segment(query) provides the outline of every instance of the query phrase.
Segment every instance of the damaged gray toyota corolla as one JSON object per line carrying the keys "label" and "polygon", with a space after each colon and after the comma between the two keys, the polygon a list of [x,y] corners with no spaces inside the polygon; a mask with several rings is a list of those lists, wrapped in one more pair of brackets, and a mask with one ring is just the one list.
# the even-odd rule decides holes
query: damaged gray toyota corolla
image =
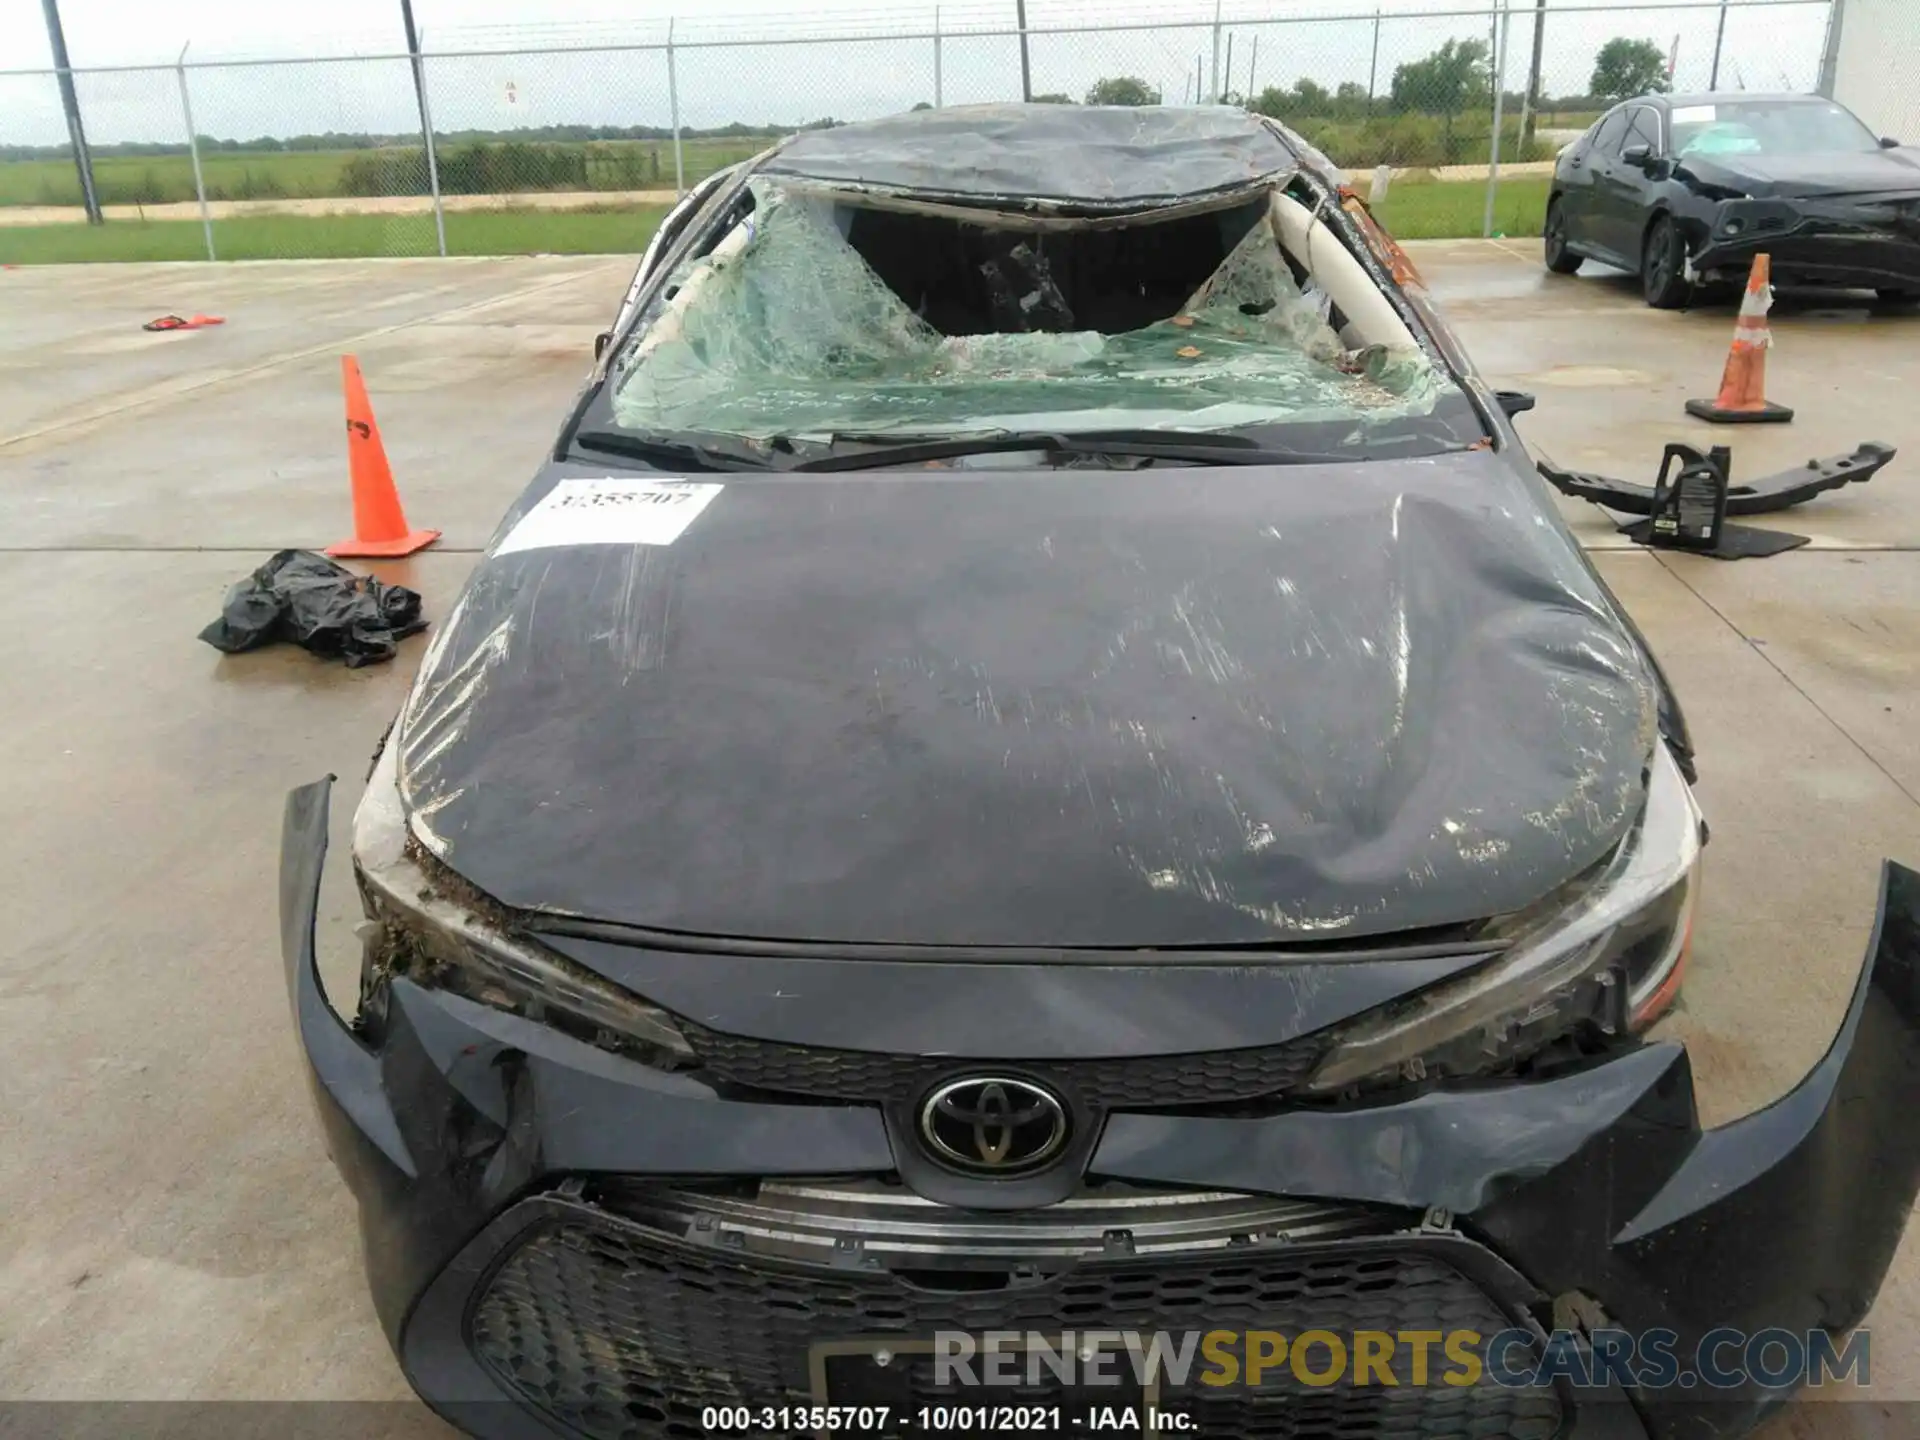
{"label": "damaged gray toyota corolla", "polygon": [[707,182],[665,221],[550,460],[506,518],[423,664],[354,819],[354,864],[369,919],[359,1009],[343,1021],[318,987],[313,937],[329,786],[290,798],[281,893],[287,973],[332,1152],[358,1196],[376,1306],[412,1383],[438,1410],[480,1435],[1080,1433],[1104,1415],[1141,1434],[1149,1406],[1203,1436],[1700,1436],[1742,1433],[1800,1377],[1732,1365],[1727,1337],[1786,1331],[1809,1353],[1865,1315],[1920,1186],[1920,875],[1888,864],[1876,937],[1830,1053],[1777,1105],[1703,1132],[1683,1048],[1647,1035],[1682,983],[1702,839],[1686,728],[1655,661],[1566,530],[1510,426],[1398,252],[1319,155],[1282,127],[1233,111],[1036,107],[938,111],[805,134]]}

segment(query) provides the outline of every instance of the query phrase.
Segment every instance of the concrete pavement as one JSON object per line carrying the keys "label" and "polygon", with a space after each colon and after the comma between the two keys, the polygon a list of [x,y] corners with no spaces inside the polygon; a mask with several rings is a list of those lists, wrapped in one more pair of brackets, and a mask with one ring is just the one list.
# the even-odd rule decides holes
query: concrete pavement
{"label": "concrete pavement", "polygon": [[[442,548],[377,570],[424,591],[430,616],[444,616],[477,550],[547,444],[632,271],[630,258],[566,258],[47,268],[0,271],[0,563],[15,632],[1,701],[0,906],[12,921],[0,943],[0,1192],[0,1398],[400,1400],[407,1394],[364,1297],[352,1204],[327,1161],[303,1086],[277,955],[274,866],[284,791],[323,772],[337,772],[336,846],[377,737],[394,711],[424,642],[408,641],[396,665],[352,673],[286,649],[224,659],[194,639],[231,583],[275,549],[337,540],[347,524],[337,354],[359,354],[412,521],[445,530]],[[1794,426],[1725,434],[1680,417],[1683,398],[1712,392],[1733,324],[1730,310],[1656,315],[1620,279],[1546,277],[1528,246],[1437,241],[1410,248],[1491,380],[1540,395],[1521,431],[1565,464],[1647,479],[1666,439],[1730,438],[1738,473],[1756,473],[1877,438],[1904,450],[1880,477],[1777,521],[1817,543],[1774,559],[1727,564],[1624,548],[1597,511],[1568,503],[1569,515],[1671,671],[1701,746],[1701,797],[1713,824],[1692,981],[1672,1029],[1689,1039],[1710,1123],[1757,1108],[1797,1081],[1831,1038],[1868,937],[1879,858],[1920,854],[1920,410],[1912,401],[1920,317],[1786,301],[1775,311],[1772,389],[1801,412]],[[1875,1393],[1920,1401],[1920,1241],[1910,1236],[1873,1316]],[[1774,1426],[1773,1437],[1899,1434],[1883,1405],[1812,1406]],[[333,993],[353,994],[352,889],[335,866],[320,920]],[[151,315],[199,309],[229,317],[218,330],[149,336],[137,327]],[[388,1433],[436,1433],[417,1409],[369,1410]]]}

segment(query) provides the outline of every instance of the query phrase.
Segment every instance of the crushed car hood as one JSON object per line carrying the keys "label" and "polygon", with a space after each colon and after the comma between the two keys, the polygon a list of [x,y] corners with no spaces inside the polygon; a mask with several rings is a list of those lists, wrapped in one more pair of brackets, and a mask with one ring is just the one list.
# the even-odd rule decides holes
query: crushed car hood
{"label": "crushed car hood", "polygon": [[506,906],[701,935],[840,942],[1133,948],[1342,939],[1465,921],[1522,907],[1602,857],[1639,809],[1657,699],[1644,663],[1533,478],[1509,457],[1479,451],[1340,466],[731,474],[671,544],[569,544],[520,549],[504,541],[556,481],[610,472],[555,466],[520,501],[432,645],[399,724],[399,776],[416,839]]}
{"label": "crushed car hood", "polygon": [[1685,158],[1680,163],[1682,169],[1711,184],[1739,190],[1755,198],[1819,198],[1849,196],[1890,197],[1900,195],[1920,196],[1920,168],[1910,152],[1884,150],[1859,154],[1792,157],[1734,156]]}

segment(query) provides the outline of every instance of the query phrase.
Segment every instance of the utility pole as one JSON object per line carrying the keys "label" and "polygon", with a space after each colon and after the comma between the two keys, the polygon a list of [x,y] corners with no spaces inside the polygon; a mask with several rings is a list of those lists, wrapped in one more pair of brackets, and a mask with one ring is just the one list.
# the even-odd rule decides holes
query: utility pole
{"label": "utility pole", "polygon": [[1491,237],[1493,233],[1495,202],[1499,180],[1504,93],[1504,80],[1511,11],[1503,0],[1496,11],[1492,47],[1493,108],[1488,180],[1484,209],[1483,236]]}
{"label": "utility pole", "polygon": [[1021,67],[1022,95],[1023,102],[1031,102],[1032,97],[1029,50],[1025,0],[1016,0],[1016,12],[1019,40]]}
{"label": "utility pole", "polygon": [[1845,22],[1846,0],[1832,0],[1816,92],[1827,99],[1834,99],[1834,94],[1838,57]]}
{"label": "utility pole", "polygon": [[[1232,61],[1233,35],[1229,32],[1226,39],[1225,61],[1224,61],[1227,83],[1230,89],[1232,72]],[[1224,100],[1224,94],[1216,96],[1216,101]]]}
{"label": "utility pole", "polygon": [[1719,10],[1708,91],[1718,90],[1721,55],[1728,10],[1728,0],[1720,0]]}
{"label": "utility pole", "polygon": [[56,0],[43,0],[43,7],[50,45],[88,224],[100,225],[103,221],[94,181],[90,155],[85,138],[76,91]]}
{"label": "utility pole", "polygon": [[410,0],[400,0],[404,31],[424,138],[427,133],[429,122],[418,36]]}
{"label": "utility pole", "polygon": [[1255,30],[1249,63],[1248,82],[1246,96],[1248,108],[1252,108],[1256,92],[1254,88],[1258,51],[1259,31]]}
{"label": "utility pole", "polygon": [[1374,19],[1368,89],[1368,114],[1372,115],[1376,92],[1381,23],[1381,11],[1376,9]]}
{"label": "utility pole", "polygon": [[1543,58],[1544,25],[1547,0],[1537,0],[1528,83],[1523,102],[1523,110],[1520,159],[1526,160],[1531,152],[1538,112],[1543,98],[1540,87]]}
{"label": "utility pole", "polygon": [[419,39],[412,10],[411,0],[399,0],[423,137],[423,156],[427,165],[429,186],[433,199],[438,253],[443,257],[447,254],[443,213],[440,200],[435,149]]}
{"label": "utility pole", "polygon": [[1216,0],[1215,13],[1212,30],[1212,58],[1211,71],[1212,81],[1210,89],[1208,103],[1218,103],[1221,89],[1221,12],[1222,0]]}

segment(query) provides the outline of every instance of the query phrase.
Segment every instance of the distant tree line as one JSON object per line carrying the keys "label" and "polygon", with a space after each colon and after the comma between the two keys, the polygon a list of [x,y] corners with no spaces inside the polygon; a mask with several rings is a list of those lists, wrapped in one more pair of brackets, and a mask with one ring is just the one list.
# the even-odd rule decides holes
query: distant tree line
{"label": "distant tree line", "polygon": [[[1225,95],[1223,100],[1275,118],[1353,126],[1393,117],[1433,117],[1439,130],[1432,146],[1418,139],[1425,131],[1402,124],[1396,139],[1375,127],[1372,143],[1388,147],[1366,157],[1406,163],[1447,163],[1486,138],[1486,130],[1454,122],[1491,106],[1489,46],[1480,39],[1449,39],[1428,55],[1396,66],[1383,95],[1349,80],[1330,89],[1305,77],[1285,87],[1269,86],[1255,96]],[[471,173],[471,184],[486,184],[502,166],[473,147],[516,146],[510,167],[525,173],[547,166],[569,171],[547,177],[549,183],[577,182],[581,156],[539,158],[526,147],[625,141],[670,142],[676,133],[669,127],[562,124],[502,130],[467,129],[435,132],[436,145],[468,148],[460,168]],[[1620,36],[1599,48],[1586,96],[1534,97],[1533,108],[1577,111],[1602,108],[1630,95],[1668,90],[1666,59],[1656,42]],[[327,132],[284,137],[264,136],[246,139],[197,136],[200,151],[209,154],[404,150],[418,145],[418,133]],[[1136,76],[1099,78],[1084,94],[1088,105],[1152,106],[1164,103],[1161,90]],[[682,127],[679,133],[686,140],[776,138],[796,127],[735,123],[711,127]],[[184,142],[123,142],[91,146],[96,156],[153,157],[184,154]],[[63,145],[0,147],[0,162],[67,158],[70,148]],[[1050,92],[1033,96],[1035,103],[1074,104],[1069,94]],[[843,122],[825,116],[796,128],[804,130],[829,128]],[[1517,113],[1524,101],[1517,90],[1504,98]],[[392,163],[404,169],[413,162],[398,157]]]}
{"label": "distant tree line", "polygon": [[[671,142],[675,132],[668,126],[627,126],[550,125],[509,130],[435,130],[436,145],[521,143],[525,144],[618,141]],[[419,144],[420,133],[329,132],[282,137],[262,136],[246,140],[197,135],[198,148],[205,154],[375,150]],[[776,138],[799,129],[830,128],[843,122],[824,116],[799,127],[732,123],[715,127],[681,127],[681,139]],[[100,157],[154,157],[185,154],[188,146],[183,142],[125,142],[89,145],[90,153]],[[66,159],[72,152],[67,144],[39,146],[0,145],[0,161]]]}

